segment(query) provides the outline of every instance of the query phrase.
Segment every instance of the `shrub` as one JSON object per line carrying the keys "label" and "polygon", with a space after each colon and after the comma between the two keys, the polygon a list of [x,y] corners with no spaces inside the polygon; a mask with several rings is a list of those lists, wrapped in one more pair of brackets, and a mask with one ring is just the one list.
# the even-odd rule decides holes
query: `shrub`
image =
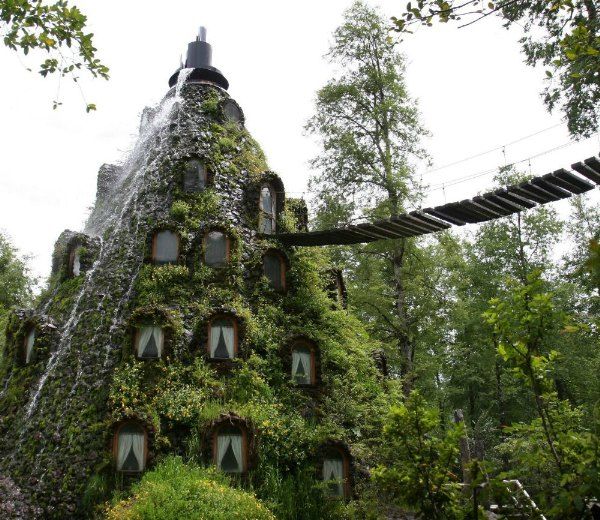
{"label": "shrub", "polygon": [[274,520],[272,513],[257,499],[250,493],[231,487],[228,478],[214,469],[201,467],[185,463],[178,457],[168,457],[153,470],[146,473],[141,480],[132,487],[130,498],[118,501],[107,509],[106,516],[108,520],[222,520],[226,519],[253,520]]}

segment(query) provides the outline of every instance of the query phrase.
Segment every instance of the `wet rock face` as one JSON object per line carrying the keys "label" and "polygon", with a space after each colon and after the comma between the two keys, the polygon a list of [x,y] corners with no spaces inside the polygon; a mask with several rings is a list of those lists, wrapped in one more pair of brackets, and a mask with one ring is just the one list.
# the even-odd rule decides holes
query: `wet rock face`
{"label": "wet rock face", "polygon": [[0,476],[0,518],[7,520],[33,520],[40,517],[42,512],[40,508],[33,507],[21,491],[10,478]]}

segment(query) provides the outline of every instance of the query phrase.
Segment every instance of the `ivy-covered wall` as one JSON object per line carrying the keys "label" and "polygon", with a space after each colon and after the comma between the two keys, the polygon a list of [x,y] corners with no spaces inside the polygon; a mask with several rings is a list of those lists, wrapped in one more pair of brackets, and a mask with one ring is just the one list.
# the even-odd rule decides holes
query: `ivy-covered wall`
{"label": "ivy-covered wall", "polygon": [[[181,90],[173,89],[158,109],[145,111],[138,145],[122,165],[101,167],[97,200],[83,235],[66,231],[57,242],[51,279],[35,310],[14,312],[6,330],[7,346],[0,367],[0,474],[10,478],[47,518],[87,518],[116,490],[126,490],[130,480],[116,473],[112,447],[115,429],[127,419],[144,424],[148,434],[148,470],[164,455],[175,454],[200,464],[211,464],[210,432],[217,421],[228,418],[244,421],[252,435],[249,472],[239,484],[251,488],[281,517],[285,517],[284,494],[295,493],[297,501],[312,500],[308,513],[319,519],[349,506],[314,497],[314,488],[303,483],[316,482],[323,449],[332,443],[347,447],[352,463],[353,491],[359,496],[373,455],[380,420],[390,391],[372,359],[377,346],[367,336],[361,325],[331,298],[328,255],[317,249],[284,249],[274,237],[258,235],[260,186],[267,181],[278,188],[278,229],[293,230],[306,227],[306,208],[300,200],[286,203],[280,179],[268,169],[264,155],[240,122],[226,119],[223,110],[226,92],[207,84],[185,84]],[[236,360],[221,363],[206,358],[207,322],[216,313],[235,317],[239,325],[239,351]],[[291,381],[290,342],[303,337],[318,349],[318,386],[301,389]],[[158,323],[165,329],[165,350],[161,360],[139,360],[134,354],[134,332],[137,324]],[[210,268],[203,263],[203,236],[210,228],[224,231],[230,239],[230,261],[225,268]],[[153,232],[166,229],[175,231],[180,239],[179,259],[175,264],[153,265],[151,258]],[[286,293],[273,290],[262,273],[262,255],[271,248],[281,251],[288,263]],[[184,190],[185,163],[193,158],[205,163],[211,184],[203,190]],[[21,358],[25,337],[32,326],[36,328],[35,353],[28,365]],[[73,276],[68,254],[76,246],[81,248],[81,275]]]}

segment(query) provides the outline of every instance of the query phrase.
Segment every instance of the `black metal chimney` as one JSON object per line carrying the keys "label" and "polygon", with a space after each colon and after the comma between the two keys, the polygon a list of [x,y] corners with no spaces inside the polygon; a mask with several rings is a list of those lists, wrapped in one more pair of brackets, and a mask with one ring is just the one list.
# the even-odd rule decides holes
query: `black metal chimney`
{"label": "black metal chimney", "polygon": [[216,68],[211,65],[212,59],[212,49],[210,44],[206,42],[206,27],[200,27],[198,35],[195,41],[189,43],[185,63],[183,63],[179,70],[173,74],[169,80],[169,86],[172,87],[177,83],[177,79],[182,68],[191,68],[194,70],[186,80],[190,82],[209,82],[217,85],[224,89],[228,89],[229,83],[222,73]]}

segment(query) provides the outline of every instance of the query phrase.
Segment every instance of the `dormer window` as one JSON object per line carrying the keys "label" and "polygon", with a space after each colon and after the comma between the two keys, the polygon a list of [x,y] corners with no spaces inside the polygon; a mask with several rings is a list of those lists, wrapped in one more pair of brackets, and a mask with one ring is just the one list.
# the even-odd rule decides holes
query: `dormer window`
{"label": "dormer window", "polygon": [[179,251],[179,237],[175,232],[168,230],[164,230],[156,233],[153,238],[152,251],[152,258],[154,263],[161,264],[175,263],[178,261]]}
{"label": "dormer window", "polygon": [[323,461],[322,472],[322,479],[325,484],[326,494],[331,497],[347,498],[349,495],[349,463],[348,458],[341,450],[335,449],[331,449],[326,455]]}
{"label": "dormer window", "polygon": [[154,325],[147,325],[138,328],[136,336],[136,356],[140,359],[157,359],[162,357],[164,346],[164,332],[162,327]]}
{"label": "dormer window", "polygon": [[261,185],[259,207],[260,211],[259,220],[259,232],[265,234],[271,234],[275,233],[276,223],[276,195],[272,187],[267,184]]}
{"label": "dormer window", "polygon": [[208,351],[210,359],[221,360],[232,359],[237,356],[238,346],[238,337],[237,322],[232,318],[224,316],[222,317],[216,317],[211,320],[209,324],[208,337]]}
{"label": "dormer window", "polygon": [[195,158],[187,162],[185,166],[183,183],[184,187],[184,190],[189,192],[200,191],[204,189],[208,186],[208,174],[205,164]]}
{"label": "dormer window", "polygon": [[247,444],[246,433],[244,429],[238,426],[228,425],[224,425],[219,427],[216,431],[213,447],[213,454],[215,465],[221,470],[227,473],[237,474],[244,473],[247,467]]}
{"label": "dormer window", "polygon": [[277,291],[285,291],[286,287],[286,262],[282,254],[276,251],[268,251],[263,257],[263,272],[265,276],[269,281],[271,287]]}
{"label": "dormer window", "polygon": [[116,465],[118,471],[129,473],[137,473],[141,472],[145,469],[147,450],[147,437],[145,429],[136,423],[125,423],[116,431],[115,446]]}
{"label": "dormer window", "polygon": [[292,379],[296,384],[306,386],[316,384],[316,368],[314,348],[308,344],[302,343],[298,343],[292,347],[292,362],[291,373]]}
{"label": "dormer window", "polygon": [[236,102],[230,99],[228,99],[223,102],[222,107],[223,113],[226,120],[237,123],[242,124],[244,119],[242,112]]}
{"label": "dormer window", "polygon": [[81,251],[83,249],[79,246],[75,246],[71,251],[69,258],[69,269],[71,277],[78,277],[81,273]]}
{"label": "dormer window", "polygon": [[214,230],[207,233],[204,238],[204,260],[206,265],[212,267],[225,267],[229,261],[230,253],[230,242],[228,237],[222,231]]}
{"label": "dormer window", "polygon": [[29,364],[33,360],[34,348],[36,333],[35,328],[31,327],[24,339],[23,348],[23,358],[24,364]]}

